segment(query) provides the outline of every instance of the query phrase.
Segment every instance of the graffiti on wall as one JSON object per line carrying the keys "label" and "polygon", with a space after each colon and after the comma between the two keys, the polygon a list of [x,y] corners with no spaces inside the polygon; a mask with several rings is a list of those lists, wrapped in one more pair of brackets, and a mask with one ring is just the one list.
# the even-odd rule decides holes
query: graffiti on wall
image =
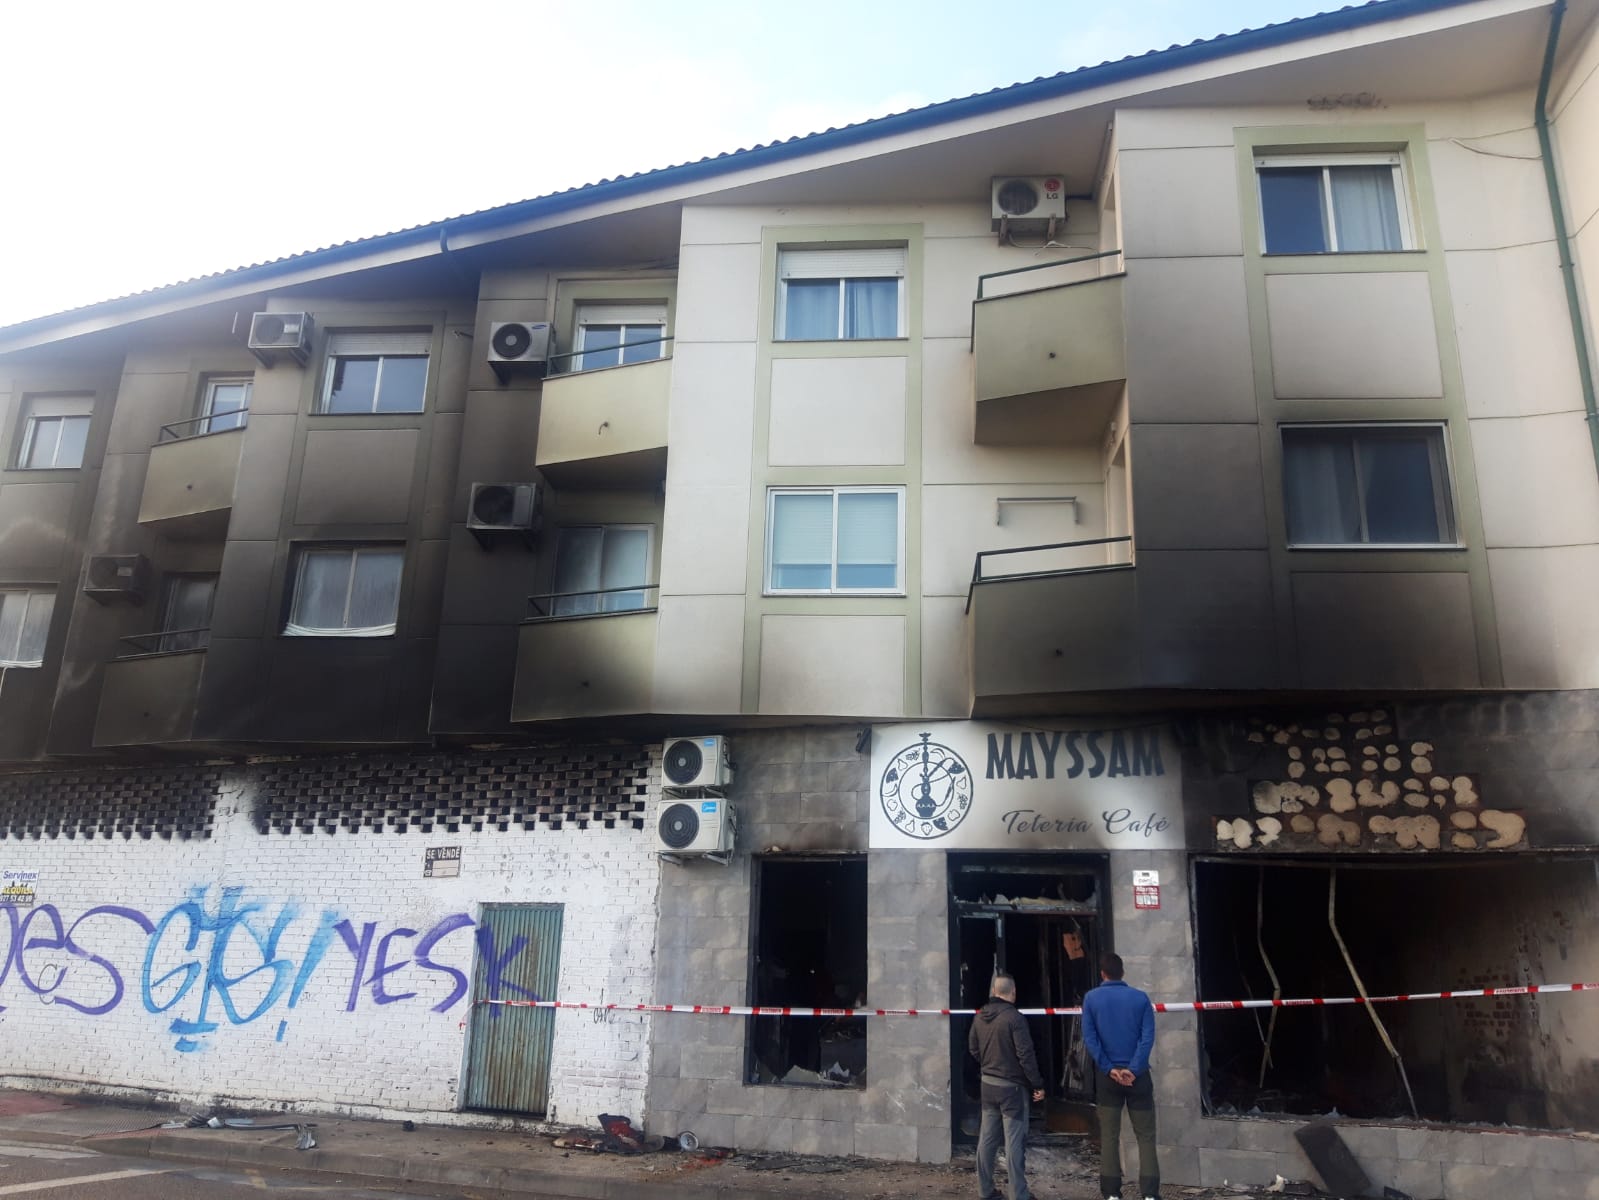
{"label": "graffiti on wall", "polygon": [[425,929],[352,919],[332,909],[308,910],[293,902],[251,898],[243,887],[200,888],[156,916],[126,905],[102,904],[71,914],[50,903],[24,907],[0,902],[0,1009],[26,994],[88,1017],[102,1017],[132,1003],[167,1021],[176,1051],[193,1054],[224,1029],[276,1021],[275,1040],[283,1041],[292,1015],[307,995],[316,994],[318,1013],[408,1003],[446,1014],[468,996],[472,954],[476,953],[482,999],[538,999],[507,977],[529,944],[524,936],[496,946],[493,930],[464,913],[448,914]]}

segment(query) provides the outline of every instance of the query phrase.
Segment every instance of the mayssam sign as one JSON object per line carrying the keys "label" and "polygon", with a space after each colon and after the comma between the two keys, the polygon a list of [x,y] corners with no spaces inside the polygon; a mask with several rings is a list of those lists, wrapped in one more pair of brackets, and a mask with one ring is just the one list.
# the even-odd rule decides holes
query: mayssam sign
{"label": "mayssam sign", "polygon": [[937,722],[873,727],[870,848],[910,847],[964,849],[1182,849],[1180,772],[1176,749],[1165,726],[1049,726],[968,722]]}

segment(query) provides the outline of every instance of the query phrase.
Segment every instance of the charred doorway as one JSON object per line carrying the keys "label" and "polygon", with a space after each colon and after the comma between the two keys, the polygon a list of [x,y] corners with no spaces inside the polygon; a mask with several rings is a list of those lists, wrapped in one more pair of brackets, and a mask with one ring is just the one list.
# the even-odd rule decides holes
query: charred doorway
{"label": "charred doorway", "polygon": [[[992,975],[1001,970],[1016,977],[1019,1008],[1078,1006],[1084,993],[1098,981],[1097,956],[1109,946],[1105,889],[1106,859],[1095,855],[950,855],[948,862],[951,945],[951,1008],[980,1008],[987,1000]],[[1046,1086],[1046,1102],[1033,1108],[1035,1130],[1082,1132],[1091,1129],[1094,1074],[1082,1042],[1080,1018],[1073,1016],[1037,1016],[1027,1018]],[[979,1069],[966,1048],[973,1017],[951,1019],[952,1118],[956,1140],[973,1141],[980,1121]]]}
{"label": "charred doorway", "polygon": [[[1369,995],[1402,995],[1590,979],[1599,961],[1599,878],[1592,858],[1457,858],[1446,861],[1197,860],[1193,869],[1197,968],[1204,1000],[1357,996],[1356,974]],[[1554,994],[1202,1013],[1199,1022],[1205,1103],[1219,1115],[1329,1115],[1599,1131],[1599,1091],[1590,1050],[1599,1037],[1599,1007],[1582,995]]]}

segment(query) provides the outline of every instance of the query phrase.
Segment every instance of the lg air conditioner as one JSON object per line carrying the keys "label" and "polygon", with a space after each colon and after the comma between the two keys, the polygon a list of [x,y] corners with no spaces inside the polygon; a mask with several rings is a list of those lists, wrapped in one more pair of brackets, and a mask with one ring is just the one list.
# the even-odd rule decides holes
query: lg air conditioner
{"label": "lg air conditioner", "polygon": [[289,358],[301,365],[305,364],[309,355],[313,322],[309,314],[302,312],[259,312],[252,315],[246,347],[265,365],[270,367],[281,358]]}
{"label": "lg air conditioner", "polygon": [[549,323],[528,321],[491,322],[487,360],[503,383],[512,372],[521,372],[538,376],[545,374],[552,347],[552,331]]}
{"label": "lg air conditioner", "polygon": [[1051,233],[1066,220],[1066,201],[1063,175],[994,177],[991,182],[991,229],[1001,232]]}
{"label": "lg air conditioner", "polygon": [[662,759],[663,785],[668,790],[678,790],[728,787],[734,778],[728,740],[720,736],[669,738],[664,744]]}
{"label": "lg air conditioner", "polygon": [[657,852],[671,856],[726,855],[733,850],[735,838],[735,816],[730,802],[722,798],[709,797],[689,799],[668,798],[660,803],[656,829]]}
{"label": "lg air conditioner", "polygon": [[141,604],[147,591],[151,569],[149,561],[142,554],[127,555],[97,555],[89,557],[86,563],[82,590],[84,594],[102,604],[119,603]]}

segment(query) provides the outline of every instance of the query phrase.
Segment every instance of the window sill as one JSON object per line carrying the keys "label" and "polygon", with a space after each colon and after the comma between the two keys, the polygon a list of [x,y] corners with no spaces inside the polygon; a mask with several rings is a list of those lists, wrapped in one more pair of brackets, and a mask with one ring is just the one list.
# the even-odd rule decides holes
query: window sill
{"label": "window sill", "polygon": [[39,669],[43,666],[42,661],[36,662],[8,662],[0,661],[0,671],[19,669]]}
{"label": "window sill", "polygon": [[39,467],[17,464],[6,469],[11,472],[34,474],[66,473],[79,471],[83,469],[83,464],[70,467]]}
{"label": "window sill", "polygon": [[1276,260],[1300,258],[1307,259],[1331,259],[1400,256],[1406,255],[1423,256],[1428,252],[1423,247],[1410,247],[1396,250],[1360,250],[1276,252],[1261,250],[1261,257]]}
{"label": "window sill", "polygon": [[800,590],[794,589],[774,590],[768,589],[761,592],[764,598],[871,598],[904,599],[908,593],[902,589],[891,590],[875,589]]}
{"label": "window sill", "polygon": [[391,628],[376,631],[354,630],[349,631],[329,630],[302,630],[284,629],[279,632],[279,638],[297,641],[328,640],[363,642],[397,638],[397,630]]}
{"label": "window sill", "polygon": [[907,335],[898,335],[893,337],[881,338],[842,338],[796,339],[774,337],[772,341],[774,345],[784,346],[795,345],[857,345],[879,343],[905,343],[911,341]]}
{"label": "window sill", "polygon": [[397,419],[412,418],[425,415],[428,410],[423,408],[418,410],[339,413],[320,411],[313,411],[307,415],[316,418],[322,418],[334,420],[365,419]]}

